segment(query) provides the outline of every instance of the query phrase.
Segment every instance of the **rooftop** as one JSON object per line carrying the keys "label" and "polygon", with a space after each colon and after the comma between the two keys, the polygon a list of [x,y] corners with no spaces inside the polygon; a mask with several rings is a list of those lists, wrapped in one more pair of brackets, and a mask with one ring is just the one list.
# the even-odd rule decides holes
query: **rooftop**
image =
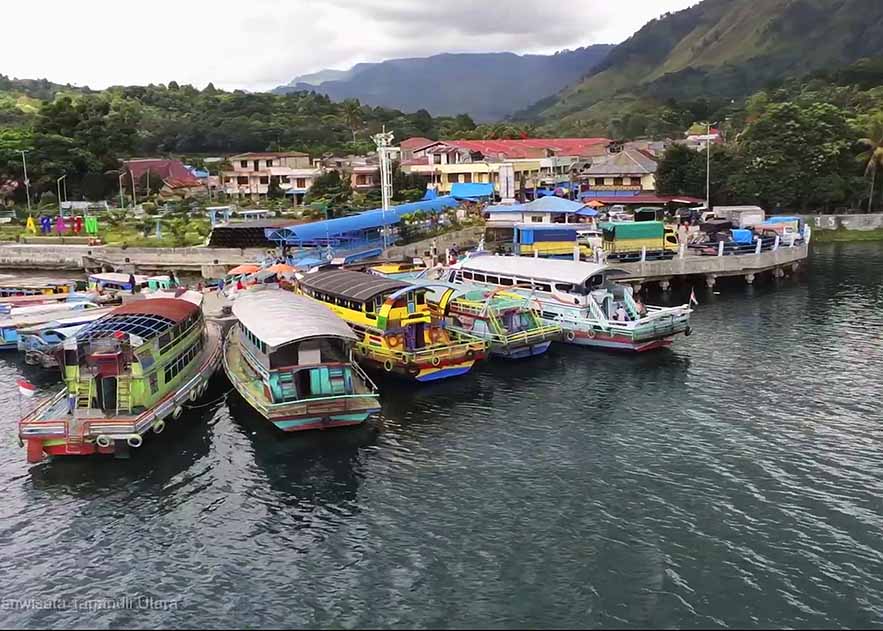
{"label": "rooftop", "polygon": [[584,284],[587,279],[596,274],[608,270],[605,266],[582,262],[563,260],[514,256],[498,256],[486,255],[471,256],[454,266],[461,269],[489,273],[505,274],[531,280],[543,280],[580,285]]}
{"label": "rooftop", "polygon": [[234,155],[229,157],[230,160],[255,159],[277,158],[288,157],[310,157],[306,153],[294,151],[286,151],[284,152],[248,152]]}
{"label": "rooftop", "polygon": [[633,174],[642,175],[655,173],[657,169],[657,162],[639,150],[628,149],[612,155],[606,159],[595,163],[583,173],[592,176],[599,175],[610,175]]}
{"label": "rooftop", "polygon": [[[465,140],[437,141],[442,145],[466,151],[480,153],[486,156],[501,156],[507,158],[539,158],[546,157],[547,151],[555,154],[573,156],[586,155],[590,149],[610,145],[610,139],[591,136],[590,138],[533,138],[513,140]],[[421,149],[437,143],[431,141]]]}
{"label": "rooftop", "polygon": [[252,289],[237,297],[233,304],[233,313],[245,327],[271,348],[276,348],[300,340],[321,337],[333,337],[353,340],[357,339],[350,327],[327,307],[309,298],[286,291]]}

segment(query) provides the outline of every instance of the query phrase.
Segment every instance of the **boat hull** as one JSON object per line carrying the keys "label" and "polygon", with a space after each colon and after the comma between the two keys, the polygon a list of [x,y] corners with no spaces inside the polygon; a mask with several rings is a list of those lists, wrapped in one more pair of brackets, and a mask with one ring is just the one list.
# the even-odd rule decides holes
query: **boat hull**
{"label": "boat hull", "polygon": [[637,341],[625,335],[606,335],[602,333],[597,333],[593,335],[580,331],[574,331],[572,340],[566,339],[567,343],[604,350],[628,352],[646,352],[671,347],[674,341],[672,337],[650,339],[650,340]]}
{"label": "boat hull", "polygon": [[[153,407],[137,415],[90,417],[74,417],[69,414],[69,398],[67,387],[39,406],[19,423],[19,438],[27,447],[27,458],[30,463],[41,462],[45,456],[86,456],[98,454],[111,454],[124,457],[128,455],[130,448],[137,448],[149,433],[160,433],[166,421],[176,419],[182,414],[184,405],[197,402],[206,392],[209,380],[221,364],[221,348],[220,329],[213,324],[209,323],[201,362],[191,377],[176,390],[170,393]],[[109,443],[104,446],[98,444],[100,437],[106,437]],[[137,446],[130,443],[137,436]],[[80,433],[75,428],[85,428]]]}
{"label": "boat hull", "polygon": [[551,346],[551,340],[541,342],[541,343],[511,347],[499,346],[491,345],[490,352],[492,356],[513,360],[529,358],[545,354]]}
{"label": "boat hull", "polygon": [[477,361],[485,358],[485,353],[473,352],[473,357],[462,356],[438,361],[437,366],[429,362],[425,363],[408,365],[400,362],[395,362],[388,360],[382,362],[363,355],[359,357],[359,362],[376,374],[391,375],[421,383],[427,383],[461,376],[470,372]]}

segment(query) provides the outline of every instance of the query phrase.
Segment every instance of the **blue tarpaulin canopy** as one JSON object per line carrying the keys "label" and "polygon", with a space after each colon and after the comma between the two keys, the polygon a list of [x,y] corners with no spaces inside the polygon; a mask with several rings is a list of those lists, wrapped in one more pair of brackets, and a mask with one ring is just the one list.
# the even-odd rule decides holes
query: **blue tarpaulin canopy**
{"label": "blue tarpaulin canopy", "polygon": [[589,207],[585,207],[575,212],[575,214],[579,216],[594,217],[599,215],[598,211],[593,208]]}
{"label": "blue tarpaulin canopy", "polygon": [[554,196],[549,196],[536,199],[524,205],[524,210],[528,212],[543,212],[574,213],[584,208],[585,204]]}
{"label": "blue tarpaulin canopy", "polygon": [[733,241],[739,244],[751,244],[753,241],[753,234],[751,230],[743,229],[734,229],[730,232],[732,233]]}
{"label": "blue tarpaulin canopy", "polygon": [[494,186],[490,183],[457,183],[452,185],[451,190],[451,197],[461,200],[474,200],[484,198],[490,198],[494,196]]}
{"label": "blue tarpaulin canopy", "polygon": [[403,215],[420,211],[437,213],[458,204],[452,197],[446,196],[430,200],[419,201],[392,207],[385,212],[381,209],[366,211],[355,215],[280,228],[269,228],[264,231],[267,239],[284,245],[303,246],[341,245],[354,246],[378,240],[380,227],[397,224]]}

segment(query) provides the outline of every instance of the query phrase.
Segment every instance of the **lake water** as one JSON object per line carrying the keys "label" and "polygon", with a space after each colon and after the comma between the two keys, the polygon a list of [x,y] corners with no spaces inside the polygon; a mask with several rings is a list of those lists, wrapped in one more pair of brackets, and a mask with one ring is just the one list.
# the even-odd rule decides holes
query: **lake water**
{"label": "lake water", "polygon": [[[279,437],[235,397],[190,414],[138,450],[132,460],[68,459],[29,466],[14,434],[19,406],[14,379],[23,374],[39,379],[10,357],[0,360],[0,402],[4,434],[0,447],[0,622],[5,627],[221,626],[615,627],[882,626],[883,611],[883,244],[816,246],[810,270],[793,279],[747,287],[738,280],[718,287],[720,296],[701,288],[692,337],[678,339],[673,350],[642,356],[614,356],[558,345],[545,357],[522,363],[490,363],[465,378],[428,387],[384,386],[382,419],[360,429]],[[44,394],[56,387],[50,375],[38,381]],[[217,397],[229,388],[221,377],[212,386]],[[37,601],[24,611],[8,599]]]}

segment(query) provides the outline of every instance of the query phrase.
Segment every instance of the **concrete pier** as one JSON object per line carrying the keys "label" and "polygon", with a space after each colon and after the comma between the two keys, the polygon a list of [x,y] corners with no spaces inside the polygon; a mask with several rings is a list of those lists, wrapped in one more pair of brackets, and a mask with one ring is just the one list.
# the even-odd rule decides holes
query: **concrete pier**
{"label": "concrete pier", "polygon": [[769,272],[776,278],[785,276],[785,269],[795,273],[799,266],[808,256],[808,245],[799,245],[792,247],[784,247],[755,254],[712,256],[687,255],[682,258],[676,257],[670,260],[649,261],[629,263],[609,263],[610,266],[625,271],[627,275],[622,279],[631,283],[658,283],[663,290],[667,290],[672,280],[681,277],[699,276],[703,278],[709,288],[714,287],[718,278],[737,276],[742,276],[748,284],[754,283],[758,274]]}

